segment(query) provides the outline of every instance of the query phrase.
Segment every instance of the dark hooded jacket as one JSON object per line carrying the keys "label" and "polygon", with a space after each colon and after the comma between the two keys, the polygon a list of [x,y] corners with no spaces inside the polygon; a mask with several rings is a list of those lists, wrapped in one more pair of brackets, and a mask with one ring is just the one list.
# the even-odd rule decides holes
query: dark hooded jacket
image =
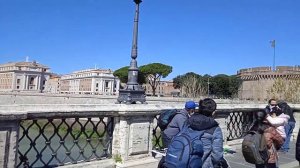
{"label": "dark hooded jacket", "polygon": [[201,139],[204,149],[204,154],[202,159],[203,163],[203,168],[213,168],[218,167],[218,166],[220,162],[223,157],[223,137],[221,129],[218,124],[213,118],[200,114],[194,114],[189,118],[188,123],[192,129],[200,131],[205,129],[205,132]]}
{"label": "dark hooded jacket", "polygon": [[296,143],[296,158],[300,163],[300,128],[299,130]]}

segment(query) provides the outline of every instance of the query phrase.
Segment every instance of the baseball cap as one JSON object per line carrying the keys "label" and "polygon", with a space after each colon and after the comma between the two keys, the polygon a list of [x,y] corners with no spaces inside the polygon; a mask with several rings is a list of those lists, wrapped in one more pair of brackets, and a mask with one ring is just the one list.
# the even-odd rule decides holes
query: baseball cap
{"label": "baseball cap", "polygon": [[194,108],[198,107],[198,103],[197,105],[194,101],[187,101],[185,104],[185,109],[196,109]]}

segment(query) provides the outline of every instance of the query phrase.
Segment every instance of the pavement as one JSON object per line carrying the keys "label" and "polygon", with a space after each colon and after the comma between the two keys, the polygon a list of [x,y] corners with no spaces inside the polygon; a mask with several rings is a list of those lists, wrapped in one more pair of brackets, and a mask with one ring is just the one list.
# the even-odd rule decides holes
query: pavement
{"label": "pavement", "polygon": [[[230,146],[232,150],[236,151],[237,152],[232,154],[228,153],[224,155],[226,159],[230,165],[231,168],[254,168],[256,167],[252,164],[246,162],[242,154],[241,150],[241,146],[242,146],[240,142],[235,142],[237,143],[233,143]],[[285,153],[279,152],[279,168],[300,168],[299,163],[295,158],[295,141],[291,141],[290,144],[290,148],[289,152]]]}

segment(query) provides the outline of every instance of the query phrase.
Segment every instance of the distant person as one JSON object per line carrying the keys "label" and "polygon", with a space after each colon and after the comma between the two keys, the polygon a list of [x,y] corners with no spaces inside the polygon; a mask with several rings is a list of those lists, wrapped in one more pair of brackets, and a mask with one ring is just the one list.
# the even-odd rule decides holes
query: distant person
{"label": "distant person", "polygon": [[268,114],[267,115],[266,119],[271,125],[275,127],[277,132],[280,134],[284,141],[286,138],[285,125],[289,122],[287,121],[291,118],[288,115],[284,114],[280,108],[272,107],[276,109],[274,109]]}
{"label": "distant person", "polygon": [[284,127],[286,135],[285,141],[280,150],[280,151],[284,152],[288,152],[289,150],[289,145],[291,136],[295,127],[296,120],[295,119],[293,114],[294,112],[291,108],[286,102],[282,101],[278,103],[278,107],[280,108],[282,112],[290,117],[287,124]]}
{"label": "distant person", "polygon": [[276,100],[272,98],[273,99],[269,99],[268,104],[265,108],[265,111],[267,114],[271,112],[275,109],[278,108],[277,103],[277,101]]}
{"label": "distant person", "polygon": [[212,116],[215,111],[216,107],[216,104],[214,100],[209,98],[205,98],[207,99],[200,100],[199,103],[199,112],[195,114],[188,119],[188,123],[192,129],[200,131],[205,130],[204,134],[201,138],[201,140],[203,144],[203,149],[204,153],[202,159],[203,164],[202,168],[215,168],[220,167],[224,161],[226,162],[223,157],[223,136],[222,131],[217,121],[214,120]]}
{"label": "distant person", "polygon": [[275,127],[270,125],[266,120],[267,113],[265,112],[267,111],[260,111],[255,113],[255,118],[256,120],[252,128],[250,129],[260,133],[263,134],[267,144],[268,151],[270,154],[270,156],[266,164],[256,164],[256,168],[275,168],[277,167],[276,163],[278,162],[278,157],[277,150],[280,149],[280,148],[284,141],[280,134],[276,131]]}

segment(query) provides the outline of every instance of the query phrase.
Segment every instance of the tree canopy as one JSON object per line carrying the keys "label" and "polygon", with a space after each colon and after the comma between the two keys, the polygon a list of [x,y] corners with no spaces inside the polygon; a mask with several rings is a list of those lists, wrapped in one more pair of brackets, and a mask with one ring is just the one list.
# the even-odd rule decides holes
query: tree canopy
{"label": "tree canopy", "polygon": [[[120,68],[114,71],[113,75],[119,78],[122,83],[127,83],[128,79],[128,72],[129,66],[125,66],[125,67]],[[138,83],[141,84],[146,83],[146,79],[144,74],[139,70],[138,75]]]}
{"label": "tree canopy", "polygon": [[[181,89],[182,93],[181,94],[186,97],[196,97],[203,96],[208,94],[208,88],[209,90],[209,95],[216,97],[227,98],[229,98],[236,97],[238,92],[239,87],[241,83],[241,80],[235,75],[229,76],[224,74],[220,74],[213,76],[206,74],[203,76],[196,74],[192,72],[190,72],[183,75],[176,76],[173,80],[173,84],[174,88]],[[208,87],[209,84],[209,89]]]}
{"label": "tree canopy", "polygon": [[141,72],[144,74],[148,82],[152,89],[152,95],[155,95],[155,92],[157,87],[159,83],[161,78],[165,78],[166,77],[172,72],[172,68],[171,66],[159,63],[149,63],[151,64],[144,65],[140,67]]}

